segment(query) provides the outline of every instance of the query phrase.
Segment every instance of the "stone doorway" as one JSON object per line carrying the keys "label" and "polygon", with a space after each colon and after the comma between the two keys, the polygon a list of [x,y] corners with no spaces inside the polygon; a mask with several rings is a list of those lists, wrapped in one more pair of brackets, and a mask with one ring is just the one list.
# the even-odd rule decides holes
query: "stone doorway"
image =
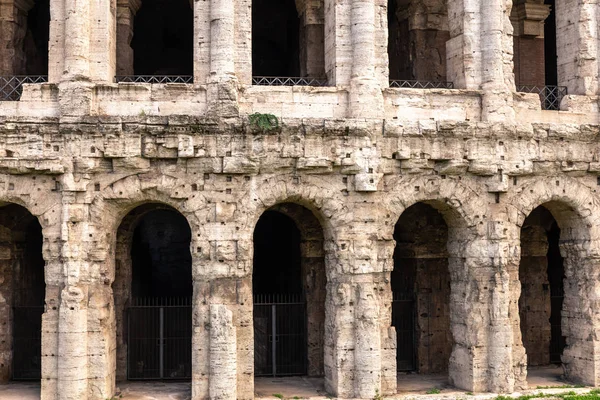
{"label": "stone doorway", "polygon": [[0,298],[5,299],[0,309],[4,323],[0,327],[0,353],[4,356],[0,365],[0,383],[11,381],[37,381],[41,380],[42,362],[42,317],[45,306],[45,263],[42,252],[43,240],[42,229],[36,217],[23,207],[13,204],[0,206],[0,247],[2,256],[0,258],[0,275],[3,279],[0,285]]}
{"label": "stone doorway", "polygon": [[556,374],[555,369],[547,368],[553,365],[560,367],[562,354],[566,344],[566,338],[563,334],[561,323],[561,315],[564,297],[564,281],[565,277],[564,264],[559,245],[561,231],[553,215],[547,208],[540,206],[535,209],[525,220],[521,229],[521,259],[519,269],[519,279],[521,283],[521,295],[519,299],[519,312],[522,341],[527,357],[527,363],[530,373],[535,367],[535,374],[539,379],[546,371],[550,374]]}
{"label": "stone doorway", "polygon": [[254,308],[254,368],[255,376],[269,376],[273,377],[292,376],[303,376],[318,377],[324,375],[324,367],[325,275],[323,251],[323,234],[320,224],[308,209],[292,203],[284,203],[265,211],[257,223],[254,234],[253,286]]}
{"label": "stone doorway", "polygon": [[117,381],[160,380],[191,380],[192,372],[192,263],[190,251],[191,231],[187,220],[176,210],[162,204],[146,204],[135,209],[124,218],[117,235],[116,272],[114,288],[117,323]]}
{"label": "stone doorway", "polygon": [[405,210],[397,222],[394,233],[396,244],[394,255],[394,269],[391,275],[391,283],[393,295],[392,312],[392,325],[396,328],[397,346],[397,369],[399,376],[399,391],[406,390],[402,386],[407,380],[399,375],[418,375],[425,377],[430,375],[447,382],[448,364],[452,349],[452,337],[450,329],[450,280],[447,245],[448,239],[448,228],[442,215],[429,204],[418,203]]}

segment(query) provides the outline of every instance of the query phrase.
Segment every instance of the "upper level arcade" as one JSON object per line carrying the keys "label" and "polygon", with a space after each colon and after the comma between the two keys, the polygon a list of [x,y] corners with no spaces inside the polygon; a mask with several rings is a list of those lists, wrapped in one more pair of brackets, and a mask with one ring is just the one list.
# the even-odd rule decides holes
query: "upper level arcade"
{"label": "upper level arcade", "polygon": [[[72,113],[79,115],[215,115],[234,116],[265,112],[281,118],[366,118],[410,120],[520,121],[598,122],[599,37],[595,22],[600,15],[597,4],[590,0],[579,0],[567,9],[564,0],[515,0],[510,7],[500,0],[491,0],[473,5],[444,0],[284,0],[214,0],[197,2],[186,0],[101,0],[83,5],[73,0],[2,0],[1,14],[3,53],[1,68],[2,82],[15,81],[17,96],[3,92],[0,114],[57,116]],[[60,101],[67,88],[82,87],[78,101]],[[23,83],[45,82],[47,73],[49,84],[26,85],[22,102],[32,103],[30,107],[5,102],[19,99]]]}

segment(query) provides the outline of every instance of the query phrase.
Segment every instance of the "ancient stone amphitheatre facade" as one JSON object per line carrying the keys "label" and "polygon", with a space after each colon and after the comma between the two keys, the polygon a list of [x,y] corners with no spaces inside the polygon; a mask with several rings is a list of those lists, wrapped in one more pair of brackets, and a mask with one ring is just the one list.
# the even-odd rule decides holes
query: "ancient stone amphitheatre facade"
{"label": "ancient stone amphitheatre facade", "polygon": [[0,275],[0,381],[41,380],[42,399],[105,399],[114,396],[116,381],[190,379],[193,399],[253,399],[255,376],[319,376],[331,397],[366,398],[398,392],[397,373],[446,374],[450,385],[473,392],[510,392],[527,387],[528,368],[560,363],[569,382],[600,385],[600,150],[599,139],[600,5],[594,0],[91,0],[0,0]]}

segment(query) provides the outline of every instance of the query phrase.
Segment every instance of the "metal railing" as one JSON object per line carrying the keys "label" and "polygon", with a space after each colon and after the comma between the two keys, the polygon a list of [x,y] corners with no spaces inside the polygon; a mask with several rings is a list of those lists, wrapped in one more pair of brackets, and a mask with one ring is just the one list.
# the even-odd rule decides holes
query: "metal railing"
{"label": "metal railing", "polygon": [[534,93],[538,94],[540,98],[541,104],[543,110],[560,110],[560,104],[563,97],[567,95],[567,87],[561,86],[545,86],[525,85],[517,86],[517,91],[525,93]]}
{"label": "metal railing", "polygon": [[427,89],[453,89],[454,87],[453,82],[424,81],[414,80],[390,80],[389,85],[390,88],[404,88]]}
{"label": "metal railing", "polygon": [[323,87],[328,86],[328,81],[325,79],[310,78],[296,77],[275,77],[257,76],[252,77],[252,85],[271,86],[306,86]]}
{"label": "metal railing", "polygon": [[23,88],[23,84],[30,83],[45,83],[49,80],[47,76],[0,76],[0,101],[19,101],[21,97]]}
{"label": "metal railing", "polygon": [[118,83],[149,83],[153,84],[176,83],[185,83],[183,84],[193,83],[193,76],[189,75],[132,75],[128,76],[116,76],[114,80]]}

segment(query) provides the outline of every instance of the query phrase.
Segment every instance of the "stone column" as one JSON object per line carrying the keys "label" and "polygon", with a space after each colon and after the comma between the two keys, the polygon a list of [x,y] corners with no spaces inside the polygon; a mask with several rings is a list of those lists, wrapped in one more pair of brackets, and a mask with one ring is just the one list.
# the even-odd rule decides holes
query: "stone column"
{"label": "stone column", "polygon": [[486,121],[501,121],[514,118],[515,114],[512,104],[512,93],[514,89],[514,83],[512,63],[512,26],[509,19],[512,0],[489,0],[480,2],[481,23],[480,28],[481,64],[481,87],[483,91],[482,102],[482,119]]}
{"label": "stone column", "polygon": [[235,72],[235,36],[234,23],[235,13],[234,0],[211,0],[210,17],[210,75],[208,83],[208,99],[210,112],[225,117],[232,117],[239,114],[237,99],[237,80]]}
{"label": "stone column", "polygon": [[599,81],[600,69],[600,29],[598,22],[600,15],[600,8],[596,0],[579,0],[572,2],[556,2],[557,51],[558,59],[558,85],[567,86],[569,95],[600,95],[600,85]]}
{"label": "stone column", "polygon": [[141,5],[141,0],[118,0],[117,5],[117,24],[116,47],[116,75],[121,76],[134,75],[134,53],[131,47],[131,41],[133,37],[134,29],[134,22],[135,16]]}
{"label": "stone column", "polygon": [[352,73],[350,85],[349,108],[349,114],[351,118],[380,118],[383,114],[383,97],[379,83],[375,77],[375,0],[352,0],[351,7],[351,32],[353,53],[352,58]]}
{"label": "stone column", "polygon": [[324,0],[325,16],[325,31],[324,35],[325,57],[325,71],[332,86],[349,85],[352,73],[352,62],[351,13],[351,0]]}
{"label": "stone column", "polygon": [[324,58],[325,54],[324,47],[324,25],[323,4],[322,0],[302,1],[297,0],[296,3],[300,20],[300,76],[306,77],[319,78],[325,77],[325,62]]}

